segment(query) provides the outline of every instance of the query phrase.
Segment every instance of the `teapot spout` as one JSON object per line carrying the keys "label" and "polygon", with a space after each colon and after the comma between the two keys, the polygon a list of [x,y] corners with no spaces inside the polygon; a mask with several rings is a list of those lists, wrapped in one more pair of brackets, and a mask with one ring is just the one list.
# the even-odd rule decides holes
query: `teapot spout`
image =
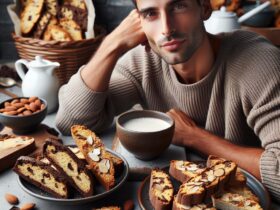
{"label": "teapot spout", "polygon": [[260,5],[246,13],[240,17],[238,18],[238,22],[241,23],[245,21],[255,15],[260,12],[267,7],[271,5],[271,1],[266,1],[266,2]]}

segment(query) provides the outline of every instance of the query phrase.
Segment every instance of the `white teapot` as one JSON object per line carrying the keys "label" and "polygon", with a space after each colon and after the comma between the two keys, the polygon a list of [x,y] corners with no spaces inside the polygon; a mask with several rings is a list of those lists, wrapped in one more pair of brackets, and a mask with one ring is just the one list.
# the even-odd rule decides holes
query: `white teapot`
{"label": "white teapot", "polygon": [[260,12],[271,4],[271,3],[272,2],[268,1],[264,3],[251,10],[242,16],[238,18],[236,14],[237,13],[226,11],[226,7],[222,6],[220,10],[214,11],[212,13],[209,19],[205,21],[204,22],[205,27],[207,32],[211,33],[212,34],[217,34],[223,32],[231,32],[233,31],[241,28],[240,24],[246,20]]}
{"label": "white teapot", "polygon": [[[35,60],[28,62],[27,60],[23,59],[16,61],[15,66],[17,72],[19,76],[22,80],[22,91],[24,96],[28,97],[33,96],[37,96],[42,98],[46,100],[48,105],[48,114],[56,110],[58,106],[58,98],[59,82],[57,78],[54,73],[55,68],[59,67],[61,65],[57,62],[52,62],[44,59],[40,56],[35,56]],[[26,66],[28,70],[26,74],[24,70],[22,64]]]}

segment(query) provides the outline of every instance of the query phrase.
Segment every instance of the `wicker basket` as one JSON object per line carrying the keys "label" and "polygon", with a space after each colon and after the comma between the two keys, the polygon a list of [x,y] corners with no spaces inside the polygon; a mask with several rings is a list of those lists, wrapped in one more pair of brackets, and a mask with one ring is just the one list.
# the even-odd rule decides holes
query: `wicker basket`
{"label": "wicker basket", "polygon": [[47,41],[36,39],[24,37],[13,35],[14,42],[20,58],[25,59],[29,61],[34,59],[36,55],[41,55],[45,59],[56,62],[60,62],[60,67],[56,70],[56,74],[58,78],[61,85],[67,83],[71,76],[76,73],[81,66],[87,63],[94,53],[103,39],[105,35],[105,29],[98,27],[96,30],[97,37],[93,39],[87,39],[76,41],[65,42],[59,41]]}

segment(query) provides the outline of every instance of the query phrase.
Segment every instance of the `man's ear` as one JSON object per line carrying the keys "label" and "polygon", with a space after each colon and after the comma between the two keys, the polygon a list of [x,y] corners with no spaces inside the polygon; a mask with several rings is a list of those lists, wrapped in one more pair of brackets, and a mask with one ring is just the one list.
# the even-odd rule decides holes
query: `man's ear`
{"label": "man's ear", "polygon": [[207,20],[210,16],[212,12],[212,8],[211,5],[210,0],[198,0],[201,2],[202,12],[202,18],[203,20]]}

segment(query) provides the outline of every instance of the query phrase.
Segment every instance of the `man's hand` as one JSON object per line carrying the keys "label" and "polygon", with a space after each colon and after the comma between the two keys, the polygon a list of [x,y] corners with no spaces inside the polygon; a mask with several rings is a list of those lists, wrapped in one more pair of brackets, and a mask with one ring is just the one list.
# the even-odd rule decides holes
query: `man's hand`
{"label": "man's hand", "polygon": [[135,9],[130,12],[130,13],[121,23],[108,37],[109,40],[114,43],[114,42],[117,43],[121,51],[124,53],[140,44],[146,43],[146,39],[147,40],[142,28],[139,14],[136,9]]}
{"label": "man's hand", "polygon": [[203,135],[203,129],[199,128],[192,119],[188,117],[185,113],[179,110],[175,109],[170,109],[167,113],[175,122],[175,129],[173,138],[172,143],[176,145],[183,146],[190,146],[194,140],[195,141],[198,138]]}

